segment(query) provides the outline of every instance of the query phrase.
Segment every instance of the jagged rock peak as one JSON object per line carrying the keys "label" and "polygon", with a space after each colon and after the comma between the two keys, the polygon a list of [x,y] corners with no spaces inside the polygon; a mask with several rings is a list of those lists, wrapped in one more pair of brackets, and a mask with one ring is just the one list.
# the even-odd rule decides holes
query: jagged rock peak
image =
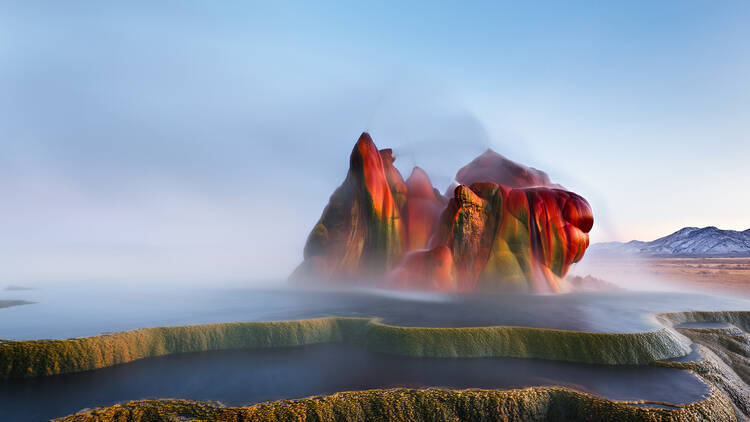
{"label": "jagged rock peak", "polygon": [[391,149],[378,150],[369,133],[363,132],[352,150],[349,170],[343,183],[333,194],[320,219],[310,234],[304,252],[304,260],[292,276],[297,279],[316,279],[350,284],[365,281],[369,283],[409,289],[430,289],[465,292],[502,290],[547,293],[567,290],[563,278],[571,265],[582,258],[589,241],[588,235],[593,223],[593,214],[589,205],[582,197],[551,183],[546,173],[516,163],[489,149],[457,172],[455,189],[445,196],[434,188],[427,173],[415,166],[406,182],[393,164],[395,158]]}

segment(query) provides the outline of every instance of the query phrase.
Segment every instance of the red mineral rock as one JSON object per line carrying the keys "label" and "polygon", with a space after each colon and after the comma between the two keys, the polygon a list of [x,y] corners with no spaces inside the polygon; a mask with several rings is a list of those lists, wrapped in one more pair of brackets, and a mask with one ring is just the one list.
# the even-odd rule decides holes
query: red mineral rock
{"label": "red mineral rock", "polygon": [[420,167],[415,167],[406,182],[407,193],[402,215],[405,221],[406,231],[406,250],[410,251],[425,248],[433,232],[441,213],[445,206],[445,198],[434,189],[428,176]]}
{"label": "red mineral rock", "polygon": [[588,234],[593,224],[592,209],[583,198],[552,183],[544,172],[517,164],[490,150],[486,152],[459,171],[456,177],[459,184],[448,201],[433,187],[427,174],[421,168],[415,168],[405,184],[397,169],[390,148],[378,151],[368,134],[363,133],[352,152],[349,172],[345,181],[334,193],[320,220],[309,236],[305,249],[305,260],[294,274],[294,278],[312,278],[345,282],[365,278],[373,283],[396,288],[463,292],[502,291],[557,293],[567,291],[567,284],[563,279],[572,264],[581,260],[589,242]]}
{"label": "red mineral rock", "polygon": [[[333,194],[320,219],[308,237],[304,250],[304,261],[295,271],[293,278],[309,278],[344,282],[381,277],[400,258],[404,244],[404,233],[398,204],[391,190],[391,183],[405,187],[403,180],[393,166],[390,152],[384,153],[386,164],[368,133],[362,133],[351,154],[349,171],[343,183]],[[386,172],[386,168],[391,175],[390,182]]]}

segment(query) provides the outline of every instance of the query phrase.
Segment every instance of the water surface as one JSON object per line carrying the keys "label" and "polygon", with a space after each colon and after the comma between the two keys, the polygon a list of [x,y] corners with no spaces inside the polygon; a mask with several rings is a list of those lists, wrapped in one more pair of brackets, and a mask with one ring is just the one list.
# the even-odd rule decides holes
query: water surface
{"label": "water surface", "polygon": [[514,388],[533,386],[565,386],[616,400],[652,400],[679,404],[700,400],[709,392],[708,387],[691,373],[673,368],[615,365],[592,365],[531,359],[501,358],[474,358],[450,359],[401,357],[372,352],[356,346],[327,344],[289,348],[217,351],[171,355],[146,359],[93,371],[39,378],[3,381],[0,385],[0,420],[45,420],[76,412],[82,409],[139,399],[172,398],[220,401],[228,405],[237,406],[285,398],[297,398],[343,391],[393,387]]}
{"label": "water surface", "polygon": [[2,299],[30,300],[37,303],[0,309],[0,339],[57,339],[86,336],[149,327],[223,322],[288,320],[330,316],[365,317],[382,317],[386,323],[411,326],[468,326],[511,325],[604,332],[632,332],[656,329],[660,325],[647,314],[655,312],[698,310],[750,310],[750,300],[714,297],[706,295],[650,292],[588,293],[557,295],[483,295],[479,296],[373,291],[347,291],[343,292],[273,288],[118,287],[84,286],[49,287],[19,291],[2,291]]}

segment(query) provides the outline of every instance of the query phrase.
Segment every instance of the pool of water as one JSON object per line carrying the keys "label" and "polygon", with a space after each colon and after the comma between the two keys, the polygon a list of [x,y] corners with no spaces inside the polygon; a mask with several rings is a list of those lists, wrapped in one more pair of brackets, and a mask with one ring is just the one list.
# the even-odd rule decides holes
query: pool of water
{"label": "pool of water", "polygon": [[218,351],[172,355],[146,359],[93,371],[31,379],[7,380],[0,383],[0,420],[46,420],[76,412],[81,409],[108,405],[129,400],[172,397],[200,400],[216,400],[228,405],[236,406],[284,398],[297,398],[343,391],[395,387],[512,388],[532,386],[565,386],[616,400],[652,400],[677,404],[693,402],[706,396],[709,387],[688,371],[662,367],[591,365],[531,359],[497,358],[444,359],[401,357],[372,352],[356,346],[330,344],[276,349]]}
{"label": "pool of water", "polygon": [[666,359],[666,361],[673,362],[680,362],[685,363],[702,361],[704,358],[698,349],[698,345],[694,343],[691,346],[691,351],[687,355]]}
{"label": "pool of water", "polygon": [[723,322],[687,322],[676,325],[676,328],[681,328],[704,329],[727,329],[735,327],[731,324]]}
{"label": "pool of water", "polygon": [[648,292],[586,293],[558,295],[489,295],[475,296],[376,291],[341,291],[299,290],[277,287],[260,288],[130,287],[107,287],[92,285],[51,286],[30,290],[0,291],[0,300],[28,300],[36,303],[0,309],[0,339],[56,339],[87,336],[147,327],[240,321],[262,321],[300,319],[328,316],[381,317],[388,323],[412,326],[466,326],[511,325],[604,332],[633,332],[654,329],[659,325],[646,315],[655,312],[698,310],[750,310],[750,301],[745,299],[712,297],[708,295]]}

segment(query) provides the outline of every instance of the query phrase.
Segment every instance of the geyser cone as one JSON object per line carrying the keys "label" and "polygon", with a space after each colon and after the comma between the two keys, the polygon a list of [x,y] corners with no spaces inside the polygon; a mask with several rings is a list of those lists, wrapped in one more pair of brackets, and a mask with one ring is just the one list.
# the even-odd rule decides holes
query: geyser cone
{"label": "geyser cone", "polygon": [[402,178],[392,164],[393,160],[389,150],[381,155],[368,133],[362,133],[350,156],[350,167],[345,180],[333,194],[320,219],[309,236],[304,249],[304,260],[292,277],[309,277],[328,280],[348,280],[381,276],[400,255],[403,249],[404,236],[399,207],[391,189],[392,184],[404,198],[406,189]]}
{"label": "geyser cone", "polygon": [[417,166],[405,183],[394,165],[391,149],[378,150],[368,134],[363,132],[352,152],[349,171],[343,184],[337,189],[309,237],[305,249],[305,260],[293,275],[343,281],[364,278],[396,288],[470,292],[481,291],[562,292],[567,289],[562,279],[572,264],[582,258],[589,241],[588,234],[594,223],[590,206],[583,198],[552,183],[544,172],[518,164],[490,150],[484,153],[459,171],[455,179],[459,182],[448,201],[433,187],[427,174]]}

